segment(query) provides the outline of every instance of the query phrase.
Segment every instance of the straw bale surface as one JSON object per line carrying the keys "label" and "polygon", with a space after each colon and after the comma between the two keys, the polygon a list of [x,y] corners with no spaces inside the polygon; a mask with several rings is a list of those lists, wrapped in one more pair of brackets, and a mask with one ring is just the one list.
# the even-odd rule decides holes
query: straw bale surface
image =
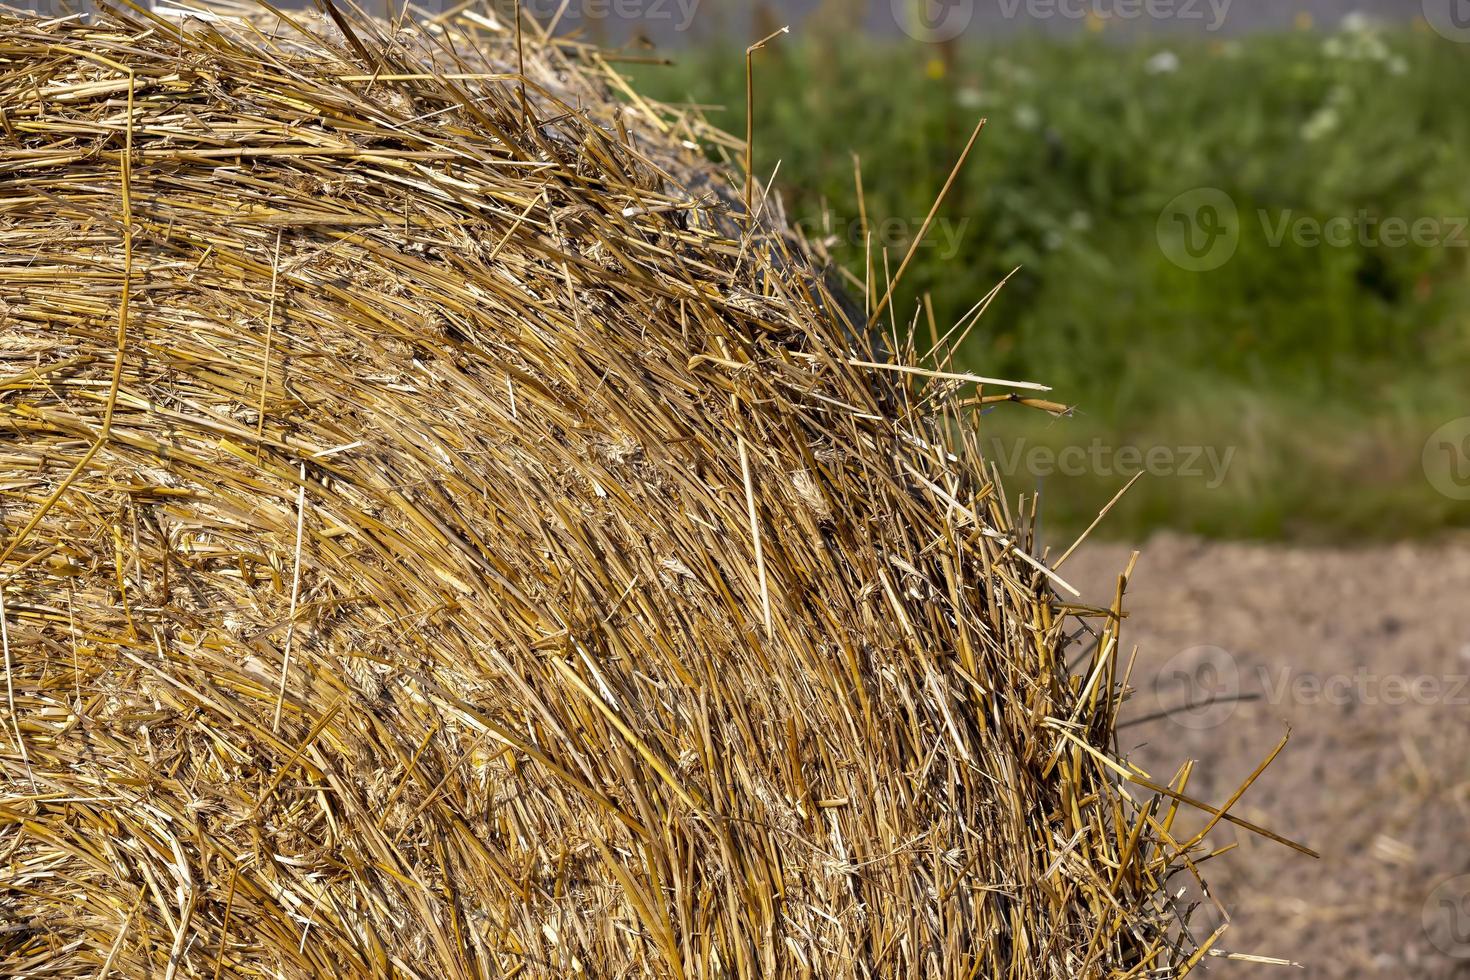
{"label": "straw bale surface", "polygon": [[974,384],[909,372],[869,347],[771,201],[750,235],[733,190],[698,151],[701,123],[636,99],[596,52],[485,18],[390,26],[355,15],[173,18],[119,11],[86,20],[0,19],[0,493],[6,683],[0,766],[0,974],[7,976],[1057,977],[1169,975],[1194,952],[1164,888],[1189,843],[1169,841],[1170,805],[1124,783],[1111,732],[1124,672],[1114,615],[1065,607],[977,452]]}

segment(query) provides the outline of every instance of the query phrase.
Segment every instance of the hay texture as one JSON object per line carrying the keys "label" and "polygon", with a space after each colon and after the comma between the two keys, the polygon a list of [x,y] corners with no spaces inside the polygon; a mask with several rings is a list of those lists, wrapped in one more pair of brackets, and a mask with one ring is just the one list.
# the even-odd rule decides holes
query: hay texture
{"label": "hay texture", "polygon": [[1066,606],[976,450],[976,385],[873,350],[765,195],[759,222],[699,152],[700,123],[638,101],[598,53],[477,12],[413,23],[220,10],[189,19],[125,10],[59,20],[0,18],[0,501],[6,689],[0,770],[0,975],[19,977],[1058,977],[1174,975],[1199,957],[1166,890],[1199,842],[1170,836],[1175,806],[1116,755],[1111,734],[1127,666],[1115,613]]}

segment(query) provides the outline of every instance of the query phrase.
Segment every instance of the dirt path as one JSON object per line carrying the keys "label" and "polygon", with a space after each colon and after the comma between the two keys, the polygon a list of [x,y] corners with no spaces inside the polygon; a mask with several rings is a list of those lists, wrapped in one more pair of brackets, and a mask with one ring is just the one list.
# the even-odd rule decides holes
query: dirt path
{"label": "dirt path", "polygon": [[[1146,545],[1129,590],[1130,620],[1123,639],[1140,647],[1132,684],[1138,691],[1125,717],[1138,720],[1122,730],[1122,748],[1155,776],[1166,780],[1186,758],[1200,759],[1190,793],[1223,803],[1291,725],[1291,744],[1233,811],[1319,850],[1321,862],[1229,829],[1210,832],[1215,847],[1238,841],[1238,849],[1207,864],[1209,883],[1234,919],[1220,946],[1231,951],[1297,960],[1305,970],[1211,960],[1212,974],[1223,977],[1416,978],[1470,977],[1470,541],[1343,551],[1206,542],[1163,536]],[[1104,603],[1129,555],[1124,545],[1085,547],[1064,569],[1089,599]]]}

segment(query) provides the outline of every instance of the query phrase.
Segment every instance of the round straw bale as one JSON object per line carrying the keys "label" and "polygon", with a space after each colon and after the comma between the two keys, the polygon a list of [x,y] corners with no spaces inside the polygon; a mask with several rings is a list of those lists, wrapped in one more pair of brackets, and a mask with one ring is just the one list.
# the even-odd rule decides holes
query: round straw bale
{"label": "round straw bale", "polygon": [[761,189],[758,220],[700,151],[700,122],[641,101],[596,51],[472,13],[414,25],[231,8],[167,19],[132,7],[90,18],[0,20],[0,467],[6,719],[0,741],[0,972],[7,976],[397,977],[1164,976],[1194,950],[1164,889],[1184,851],[1112,747],[1123,674],[1116,613],[1069,606],[979,456],[973,382],[877,350]]}

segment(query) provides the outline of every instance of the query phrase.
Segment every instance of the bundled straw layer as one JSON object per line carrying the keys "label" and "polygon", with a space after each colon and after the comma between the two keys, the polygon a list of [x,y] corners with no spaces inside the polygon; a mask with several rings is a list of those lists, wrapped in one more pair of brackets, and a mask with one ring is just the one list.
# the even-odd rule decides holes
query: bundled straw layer
{"label": "bundled straw layer", "polygon": [[754,223],[698,154],[699,124],[636,99],[596,52],[472,13],[416,26],[271,12],[165,19],[138,10],[52,21],[0,18],[0,467],[6,723],[0,773],[0,973],[9,976],[1061,977],[1174,975],[1199,957],[1164,889],[1197,842],[1171,838],[1172,812],[1113,751],[1111,733],[1125,678],[1114,611],[1066,607],[977,453],[973,386],[875,352],[770,203]]}

